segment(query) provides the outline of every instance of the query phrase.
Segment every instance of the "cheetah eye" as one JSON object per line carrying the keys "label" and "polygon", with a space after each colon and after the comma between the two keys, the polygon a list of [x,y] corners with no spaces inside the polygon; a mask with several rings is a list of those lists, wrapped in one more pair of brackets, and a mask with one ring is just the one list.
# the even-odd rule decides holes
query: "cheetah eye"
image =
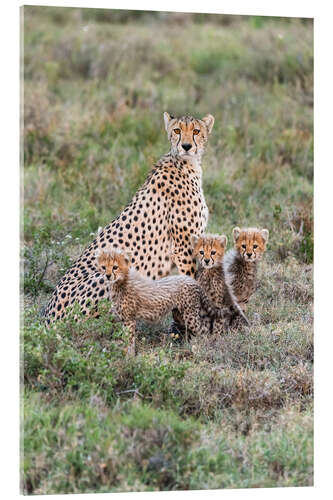
{"label": "cheetah eye", "polygon": [[253,247],[255,249],[259,246],[256,244],[254,244]]}
{"label": "cheetah eye", "polygon": [[202,255],[204,255],[204,251],[202,249],[199,253]]}
{"label": "cheetah eye", "polygon": [[246,249],[246,245],[244,243],[242,246],[243,249]]}
{"label": "cheetah eye", "polygon": [[173,130],[175,133],[179,135],[181,132],[179,128],[177,128]]}
{"label": "cheetah eye", "polygon": [[200,131],[199,129],[194,129],[193,131],[193,135],[198,135]]}
{"label": "cheetah eye", "polygon": [[117,264],[116,266],[115,264],[113,267],[113,270],[117,270],[118,268]]}
{"label": "cheetah eye", "polygon": [[101,266],[103,271],[107,270],[106,269],[106,267],[105,266]]}
{"label": "cheetah eye", "polygon": [[211,255],[215,255],[216,253],[216,252],[214,249],[212,252],[211,250]]}

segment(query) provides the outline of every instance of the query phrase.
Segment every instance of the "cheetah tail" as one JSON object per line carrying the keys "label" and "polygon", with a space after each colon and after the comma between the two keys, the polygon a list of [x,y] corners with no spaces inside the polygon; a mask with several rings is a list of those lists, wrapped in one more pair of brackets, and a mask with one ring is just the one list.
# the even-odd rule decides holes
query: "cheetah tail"
{"label": "cheetah tail", "polygon": [[228,285],[227,287],[224,299],[227,306],[228,304],[231,312],[234,312],[234,319],[236,316],[240,316],[246,325],[250,326],[250,323],[247,317],[238,303],[232,291]]}
{"label": "cheetah tail", "polygon": [[250,327],[250,323],[247,317],[240,306],[239,305],[236,301],[230,306],[230,309],[232,309],[235,311],[236,315],[239,315],[248,327],[249,325]]}

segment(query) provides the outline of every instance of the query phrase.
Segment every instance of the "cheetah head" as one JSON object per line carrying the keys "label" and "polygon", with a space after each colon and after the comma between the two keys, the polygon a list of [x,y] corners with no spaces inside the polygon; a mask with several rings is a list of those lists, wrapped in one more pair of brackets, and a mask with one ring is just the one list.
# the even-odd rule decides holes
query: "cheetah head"
{"label": "cheetah head", "polygon": [[107,279],[111,282],[122,281],[127,277],[130,265],[131,260],[130,256],[126,253],[120,250],[115,248],[111,248],[110,250],[97,250],[95,254],[96,259],[98,268],[101,273],[105,274]]}
{"label": "cheetah head", "polygon": [[193,253],[192,254],[194,258],[196,258],[200,266],[209,269],[221,265],[222,263],[227,243],[227,237],[224,235],[203,235],[200,237],[192,236]]}
{"label": "cheetah head", "polygon": [[269,232],[267,229],[248,228],[242,229],[236,226],[233,230],[233,235],[235,247],[236,250],[243,259],[247,262],[253,262],[257,260],[260,260],[262,256],[266,249],[266,245],[268,240]]}
{"label": "cheetah head", "polygon": [[171,145],[171,153],[182,157],[187,156],[193,157],[202,155],[209,135],[214,125],[214,117],[209,114],[201,119],[196,119],[190,116],[184,116],[180,118],[176,118],[165,112],[164,117],[165,126]]}

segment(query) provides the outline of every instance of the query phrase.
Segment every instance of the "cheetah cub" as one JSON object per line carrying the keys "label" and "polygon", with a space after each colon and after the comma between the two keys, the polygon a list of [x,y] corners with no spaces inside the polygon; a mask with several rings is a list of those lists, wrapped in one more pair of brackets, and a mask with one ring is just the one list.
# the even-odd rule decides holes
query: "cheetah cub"
{"label": "cheetah cub", "polygon": [[226,278],[239,304],[244,312],[246,311],[248,302],[256,288],[257,282],[257,271],[258,263],[266,249],[269,233],[268,229],[248,228],[242,228],[237,227],[233,228],[234,248],[225,254],[224,262],[224,269]]}
{"label": "cheetah cub", "polygon": [[214,319],[213,330],[213,334],[221,334],[230,326],[236,318],[241,318],[245,323],[249,325],[248,320],[239,305],[230,287],[226,281],[223,265],[223,260],[227,243],[227,237],[224,235],[216,235],[204,234],[200,237],[193,236],[192,241],[193,248],[192,255],[197,260],[198,268],[194,277],[206,293],[209,299],[214,306],[218,308],[222,308],[224,312],[224,317]]}
{"label": "cheetah cub", "polygon": [[105,274],[110,286],[110,297],[113,307],[113,311],[130,331],[130,344],[127,352],[130,356],[135,354],[135,329],[137,320],[158,321],[175,307],[182,313],[186,327],[196,334],[205,333],[210,333],[211,318],[216,312],[198,283],[191,277],[180,275],[166,277],[159,280],[152,280],[141,275],[135,270],[130,267],[131,258],[127,253],[116,248],[96,252],[97,264],[101,272]]}

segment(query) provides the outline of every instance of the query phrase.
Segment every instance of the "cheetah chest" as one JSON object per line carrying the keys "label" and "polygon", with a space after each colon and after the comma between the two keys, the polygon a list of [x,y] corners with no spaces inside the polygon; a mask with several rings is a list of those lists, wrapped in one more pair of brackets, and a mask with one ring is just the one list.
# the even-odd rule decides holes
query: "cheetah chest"
{"label": "cheetah chest", "polygon": [[215,268],[211,269],[200,269],[198,273],[197,280],[200,285],[205,291],[212,302],[216,307],[221,307],[224,302],[224,297],[226,289],[225,281],[223,275],[223,271],[219,268]]}

